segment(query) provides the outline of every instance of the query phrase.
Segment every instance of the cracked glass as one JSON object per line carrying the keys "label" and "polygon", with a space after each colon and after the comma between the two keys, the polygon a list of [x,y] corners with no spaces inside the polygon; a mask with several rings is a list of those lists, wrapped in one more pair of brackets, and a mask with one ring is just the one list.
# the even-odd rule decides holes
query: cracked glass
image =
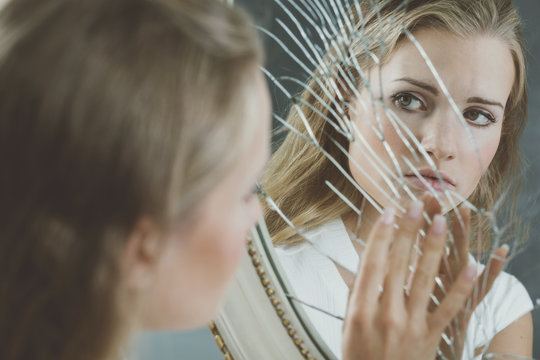
{"label": "cracked glass", "polygon": [[[434,309],[440,304],[460,268],[469,262],[477,262],[480,273],[503,248],[508,252],[504,261],[508,263],[525,249],[531,215],[525,216],[515,208],[523,171],[519,157],[519,141],[526,123],[525,71],[522,67],[524,50],[512,43],[510,25],[519,25],[519,17],[508,16],[503,22],[500,12],[489,7],[492,1],[480,1],[470,8],[464,0],[461,7],[451,10],[448,5],[456,1],[418,1],[270,0],[251,3],[267,52],[267,65],[262,69],[268,80],[274,101],[274,154],[259,189],[265,208],[265,220],[275,247],[275,255],[288,285],[287,294],[334,357],[341,358],[341,331],[349,290],[362,258],[365,242],[375,220],[389,206],[401,217],[411,202],[431,194],[450,224],[469,233],[468,244],[455,240],[452,231],[447,232],[446,253],[432,294],[430,307]],[[510,274],[502,273],[477,305],[473,298],[486,291],[487,281],[480,281],[465,309],[472,311],[463,345],[458,343],[463,316],[456,318],[453,328],[443,334],[438,355],[440,359],[523,359],[527,357],[490,351],[491,342],[503,330],[533,309],[534,305],[522,284]],[[408,268],[412,277],[421,256],[425,232],[420,230]],[[539,196],[533,194],[525,201],[533,207]],[[463,219],[461,208],[470,211],[470,220]],[[423,215],[428,226],[432,219],[426,210]],[[404,297],[410,284],[405,282]]]}

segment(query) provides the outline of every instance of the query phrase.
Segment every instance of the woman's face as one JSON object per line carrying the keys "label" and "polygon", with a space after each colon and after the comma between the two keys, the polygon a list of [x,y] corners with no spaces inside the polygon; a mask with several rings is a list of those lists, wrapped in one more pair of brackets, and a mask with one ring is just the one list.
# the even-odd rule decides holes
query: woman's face
{"label": "woman's face", "polygon": [[[413,34],[428,56],[466,122],[465,127],[417,48],[407,39],[402,40],[382,67],[373,67],[368,74],[373,98],[366,88],[362,88],[349,113],[366,142],[358,138],[348,146],[351,157],[349,164],[353,177],[378,204],[388,207],[391,203],[386,194],[392,194],[391,189],[379,171],[385,165],[395,174],[399,174],[395,164],[376,132],[380,129],[403,175],[403,181],[416,196],[420,196],[431,188],[440,194],[445,188],[460,195],[444,202],[445,211],[470,196],[495,155],[500,139],[505,107],[514,79],[514,68],[512,56],[507,46],[499,39],[482,35],[461,38],[448,32],[424,29]],[[393,112],[409,130],[429,157],[443,180],[439,181],[428,159],[420,154],[419,148],[406,136],[418,157],[418,161],[390,121],[389,111]],[[410,199],[405,193],[399,179],[389,178],[402,197],[401,205]],[[380,158],[381,163],[375,165],[367,159],[368,145]],[[407,160],[413,165],[420,178],[416,176]],[[368,180],[366,174],[372,176],[373,182]],[[407,132],[400,128],[402,135]]]}
{"label": "woman's face", "polygon": [[233,277],[245,248],[247,235],[249,231],[261,217],[260,205],[254,192],[255,184],[261,176],[269,155],[271,107],[265,81],[259,72],[250,102],[246,102],[247,109],[245,121],[257,121],[256,129],[250,141],[249,149],[238,161],[236,166],[206,197],[201,203],[194,221],[186,227],[170,235],[165,244],[152,286],[148,291],[150,296],[143,309],[143,325],[147,328],[187,328],[203,325],[209,321],[216,315],[228,285]]}

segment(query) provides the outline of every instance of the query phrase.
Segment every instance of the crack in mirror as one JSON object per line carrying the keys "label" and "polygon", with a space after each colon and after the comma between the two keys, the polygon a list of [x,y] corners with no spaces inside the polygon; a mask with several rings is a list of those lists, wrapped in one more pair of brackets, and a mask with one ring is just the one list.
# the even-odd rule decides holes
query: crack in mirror
{"label": "crack in mirror", "polygon": [[[518,146],[526,121],[524,51],[519,45],[519,17],[511,11],[502,15],[488,0],[474,4],[456,1],[363,1],[273,0],[271,9],[257,23],[267,49],[268,62],[264,69],[274,100],[274,153],[259,190],[269,234],[260,230],[256,245],[268,255],[268,266],[274,274],[273,281],[281,301],[287,301],[289,316],[297,316],[296,326],[305,328],[302,334],[311,352],[327,358],[341,358],[342,330],[349,296],[372,226],[385,208],[392,207],[401,218],[411,204],[429,193],[436,201],[438,209],[425,209],[423,216],[427,228],[437,212],[445,214],[448,224],[446,252],[431,297],[430,312],[441,304],[460,270],[469,262],[477,262],[478,272],[489,271],[493,259],[509,264],[528,248],[528,223],[537,216],[538,191],[527,193],[526,202],[536,210],[526,214],[517,203],[522,171]],[[522,284],[515,277],[504,271],[492,285],[486,276],[478,282],[464,312],[443,335],[437,357],[444,359],[466,359],[531,358],[523,355],[500,353],[500,341],[507,327],[536,308]],[[420,230],[410,258],[408,281],[402,285],[406,297],[423,251],[426,231]],[[455,239],[459,230],[467,235],[470,240]],[[500,35],[504,22],[506,38]]]}

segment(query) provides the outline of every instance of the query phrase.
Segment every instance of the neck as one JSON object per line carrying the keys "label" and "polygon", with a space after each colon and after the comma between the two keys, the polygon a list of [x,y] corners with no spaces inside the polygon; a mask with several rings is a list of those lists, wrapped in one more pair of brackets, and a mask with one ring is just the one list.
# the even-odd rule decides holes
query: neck
{"label": "neck", "polygon": [[363,246],[360,242],[352,240],[353,234],[365,243],[367,241],[372,228],[375,223],[380,215],[374,206],[370,203],[366,201],[363,211],[361,219],[359,224],[359,216],[355,212],[351,212],[343,216],[343,221],[351,239],[355,249],[360,256],[363,250]]}

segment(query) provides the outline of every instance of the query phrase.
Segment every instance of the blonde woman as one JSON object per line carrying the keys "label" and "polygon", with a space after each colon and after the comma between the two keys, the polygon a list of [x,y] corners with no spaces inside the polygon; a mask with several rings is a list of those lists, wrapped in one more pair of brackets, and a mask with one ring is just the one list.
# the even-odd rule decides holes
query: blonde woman
{"label": "blonde woman", "polygon": [[[425,193],[432,193],[439,201],[440,209],[432,209],[433,213],[444,212],[467,233],[472,232],[479,240],[471,250],[482,250],[490,237],[489,220],[478,211],[471,215],[464,209],[457,211],[456,206],[464,202],[472,209],[491,209],[513,183],[520,172],[518,143],[525,124],[527,103],[524,59],[519,16],[509,0],[478,0],[390,1],[364,1],[351,8],[355,29],[344,27],[300,98],[294,104],[287,122],[296,132],[291,131],[273,157],[263,180],[263,188],[304,236],[288,226],[272,208],[265,209],[265,218],[282,264],[298,298],[331,313],[343,317],[352,280],[348,272],[334,264],[333,259],[354,270],[367,259],[362,241],[366,239],[383,207],[406,208],[412,199],[421,199]],[[460,316],[458,327],[447,330],[455,344],[442,343],[445,356],[472,359],[487,353],[531,356],[532,344],[531,300],[522,285],[510,275],[503,273],[496,281],[483,282],[471,304],[472,316]],[[307,307],[309,317],[336,355],[341,355],[342,321]],[[440,274],[446,286],[467,262],[469,242],[458,240]],[[458,333],[468,325],[466,340]],[[442,300],[445,291],[439,288],[435,295]]]}
{"label": "blonde woman", "polygon": [[[189,328],[203,325],[213,318],[243,251],[246,234],[261,214],[253,188],[267,160],[269,150],[270,102],[260,71],[261,53],[254,30],[243,14],[219,2],[203,0],[13,0],[2,13],[0,82],[5,90],[0,98],[0,162],[4,169],[0,182],[0,264],[0,359],[5,360],[95,360],[118,359],[129,335],[138,329]],[[422,339],[422,343],[406,353],[410,359],[433,359],[441,332],[462,306],[474,283],[471,271],[464,271],[439,310],[431,313],[418,306],[403,312],[406,323],[422,330],[414,333],[402,328],[397,342],[389,342],[376,328],[365,333],[358,308],[352,306],[347,354],[350,359],[380,359]],[[429,277],[417,279],[415,293],[426,302],[445,241],[440,227],[429,231],[425,261],[418,266]],[[383,258],[394,235],[393,218],[389,212],[372,234],[372,258]],[[382,269],[357,277],[364,298],[354,302],[360,305],[380,296],[370,282]],[[404,247],[411,247],[413,236],[422,224],[418,219],[408,223],[410,230],[396,233]],[[369,352],[357,346],[359,338],[377,345]],[[395,269],[396,278],[404,275],[403,269]]]}

